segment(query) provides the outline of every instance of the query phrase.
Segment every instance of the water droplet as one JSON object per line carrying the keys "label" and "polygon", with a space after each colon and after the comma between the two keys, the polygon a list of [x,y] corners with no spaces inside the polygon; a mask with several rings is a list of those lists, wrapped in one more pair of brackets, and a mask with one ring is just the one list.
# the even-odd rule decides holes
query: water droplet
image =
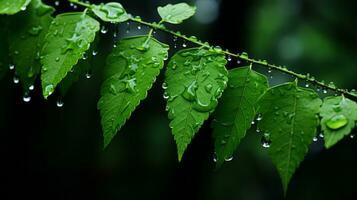
{"label": "water droplet", "polygon": [[59,6],[60,4],[60,2],[59,1],[55,1],[54,4],[55,6]]}
{"label": "water droplet", "polygon": [[336,130],[341,128],[347,125],[348,121],[348,120],[343,114],[340,114],[336,115],[332,117],[326,122],[326,126],[331,129]]}
{"label": "water droplet", "polygon": [[23,101],[27,103],[31,101],[31,97],[28,92],[26,92],[23,97]]}
{"label": "water droplet", "polygon": [[261,139],[261,145],[265,148],[269,148],[271,144],[270,135],[269,133],[264,133]]}
{"label": "water droplet", "polygon": [[93,50],[92,53],[93,56],[95,56],[99,53],[98,52]]}
{"label": "water droplet", "polygon": [[318,137],[314,136],[316,137],[313,137],[313,142],[317,142],[318,141]]}
{"label": "water droplet", "polygon": [[238,65],[242,63],[241,62],[238,58],[237,60],[237,63]]}
{"label": "water droplet", "polygon": [[60,108],[64,106],[64,102],[60,99],[62,98],[58,98],[58,100],[56,102],[56,106]]}
{"label": "water droplet", "polygon": [[137,27],[138,30],[141,30],[142,27],[139,25]]}
{"label": "water droplet", "polygon": [[165,82],[163,82],[162,87],[165,91],[168,87],[167,83]]}
{"label": "water droplet", "polygon": [[26,6],[22,6],[21,9],[23,11],[27,10],[26,9]]}
{"label": "water droplet", "polygon": [[34,89],[34,85],[30,85],[28,89],[31,91],[35,90]]}
{"label": "water droplet", "polygon": [[319,137],[322,138],[324,138],[324,134],[323,133],[319,133]]}
{"label": "water droplet", "polygon": [[251,123],[253,126],[255,123],[254,119]]}
{"label": "water droplet", "polygon": [[92,77],[92,74],[89,72],[87,72],[85,76],[88,80],[89,79]]}
{"label": "water droplet", "polygon": [[13,83],[18,84],[19,83],[19,79],[17,75],[15,74],[13,78]]}
{"label": "water droplet", "polygon": [[324,94],[327,94],[327,90],[325,88],[323,91]]}
{"label": "water droplet", "polygon": [[355,138],[355,134],[350,134],[350,138],[353,139]]}
{"label": "water droplet", "polygon": [[101,27],[101,32],[102,34],[106,34],[108,31],[108,29],[104,26]]}
{"label": "water droplet", "polygon": [[259,121],[263,120],[262,119],[262,115],[260,114],[259,113],[256,120]]}
{"label": "water droplet", "polygon": [[200,102],[202,101],[198,98],[197,98],[195,103],[193,105],[193,109],[194,109],[199,112],[207,112],[211,111],[216,107],[218,103],[217,99],[212,98],[208,103],[204,102]]}
{"label": "water droplet", "polygon": [[186,88],[182,94],[182,95],[186,100],[190,101],[194,101],[196,98],[196,92],[198,85],[197,87],[197,83],[198,82],[194,81],[187,87]]}
{"label": "water droplet", "polygon": [[169,96],[167,92],[164,92],[163,97],[165,100],[169,99]]}
{"label": "water droplet", "polygon": [[215,152],[213,155],[213,162],[217,162],[218,158],[217,159],[217,154]]}
{"label": "water droplet", "polygon": [[231,157],[226,157],[225,160],[227,162],[229,162],[233,160],[233,156],[229,156]]}
{"label": "water droplet", "polygon": [[308,82],[307,84],[306,82],[305,87],[308,88],[309,86]]}
{"label": "water droplet", "polygon": [[86,60],[88,57],[86,53],[83,53],[82,58],[84,60]]}
{"label": "water droplet", "polygon": [[49,86],[48,84],[45,88],[45,91],[44,92],[46,96],[48,96],[52,94],[54,90],[54,87],[51,83]]}
{"label": "water droplet", "polygon": [[10,63],[9,68],[10,70],[14,70],[15,69],[15,65],[11,64]]}
{"label": "water droplet", "polygon": [[229,62],[232,61],[232,58],[229,54],[227,58],[227,59]]}
{"label": "water droplet", "polygon": [[55,60],[57,62],[61,59],[58,57],[56,57]]}
{"label": "water droplet", "polygon": [[182,47],[186,48],[187,46],[188,45],[184,42],[183,41]]}

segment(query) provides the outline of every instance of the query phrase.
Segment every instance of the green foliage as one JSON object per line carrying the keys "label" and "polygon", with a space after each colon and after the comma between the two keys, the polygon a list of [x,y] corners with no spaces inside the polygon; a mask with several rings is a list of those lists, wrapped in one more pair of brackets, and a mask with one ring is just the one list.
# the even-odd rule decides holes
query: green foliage
{"label": "green foliage", "polygon": [[[0,14],[18,14],[11,16],[0,16],[0,38],[3,39],[0,46],[0,79],[8,70],[8,65],[14,63],[16,67],[16,71],[26,91],[34,83],[37,75],[41,73],[43,95],[46,99],[58,87],[61,95],[65,95],[73,83],[90,70],[91,52],[96,46],[96,34],[99,30],[101,24],[90,16],[96,16],[105,22],[120,23],[129,20],[152,27],[148,35],[126,38],[119,41],[108,57],[98,107],[100,111],[105,148],[146,96],[164,66],[164,62],[168,57],[169,46],[158,41],[152,35],[154,29],[158,29],[198,45],[198,47],[180,50],[170,60],[167,67],[163,87],[165,91],[163,96],[167,101],[167,109],[173,136],[177,145],[179,161],[193,138],[203,124],[214,111],[214,118],[212,126],[217,158],[217,167],[221,166],[225,159],[229,161],[258,113],[258,129],[263,132],[262,142],[264,147],[269,147],[269,156],[278,169],[285,192],[292,176],[308,151],[308,147],[316,133],[316,129],[320,124],[325,135],[325,147],[330,148],[355,128],[357,119],[357,103],[345,97],[357,97],[355,92],[350,92],[316,80],[312,76],[299,74],[282,67],[248,57],[247,53],[235,54],[215,48],[195,38],[167,29],[162,23],[178,24],[194,15],[196,8],[184,3],[159,7],[158,12],[162,19],[159,23],[150,23],[131,17],[119,3],[113,2],[105,4],[93,5],[75,0],[69,1],[87,7],[84,12],[59,14],[53,19],[51,15],[54,9],[36,0],[0,0]],[[313,90],[297,87],[297,81],[280,85],[268,89],[268,82],[265,76],[252,70],[252,64],[258,64],[293,76],[308,82],[343,95],[336,97],[326,97],[321,108],[322,101]],[[240,67],[227,72],[225,55],[234,56],[251,64],[249,67]],[[318,114],[322,118],[319,124]],[[12,61],[8,60],[10,52]]]}
{"label": "green foliage", "polygon": [[[161,70],[168,55],[168,46],[152,38],[148,38],[148,36],[138,36],[120,40],[113,52],[108,57],[106,69],[106,79],[103,84],[101,90],[101,97],[98,103],[98,108],[100,111],[102,118],[101,123],[102,123],[104,139],[104,148],[108,145],[117,132],[124,124],[131,114],[140,103],[140,101],[146,98],[147,92],[152,86]],[[142,49],[144,43],[148,44],[148,48]]]}
{"label": "green foliage", "polygon": [[45,98],[52,94],[55,88],[78,61],[79,59],[83,58],[84,53],[90,48],[90,44],[94,41],[96,33],[99,29],[99,23],[89,16],[83,13],[65,13],[57,16],[53,21],[45,38],[42,53],[41,63],[43,64],[41,77],[42,83],[43,94]]}
{"label": "green foliage", "polygon": [[308,151],[308,148],[313,139],[316,134],[316,128],[319,124],[318,115],[322,103],[318,95],[312,90],[298,87],[296,82],[292,82],[277,86],[270,89],[262,96],[258,103],[258,113],[261,113],[262,119],[258,124],[259,129],[265,133],[263,137],[263,142],[271,142],[271,145],[269,149],[269,155],[273,162],[277,168],[283,183],[284,191],[286,191],[289,182],[296,169],[301,162]]}
{"label": "green foliage", "polygon": [[126,21],[130,18],[129,17],[121,4],[116,2],[109,2],[111,3],[96,5],[95,4],[92,8],[93,13],[97,16],[102,20],[107,22],[118,23]]}
{"label": "green foliage", "polygon": [[179,24],[183,22],[183,20],[185,20],[191,17],[195,14],[196,10],[196,7],[192,6],[187,5],[189,4],[183,3],[179,3],[174,5],[169,4],[163,7],[158,7],[158,12],[163,21],[166,22],[173,24]]}
{"label": "green foliage", "polygon": [[322,106],[320,116],[322,117],[321,122],[321,126],[325,136],[325,148],[329,148],[333,146],[345,136],[348,135],[355,126],[357,119],[357,106],[356,102],[354,102],[342,96],[336,97],[326,97]]}
{"label": "green foliage", "polygon": [[256,100],[267,90],[268,86],[267,80],[265,76],[254,71],[249,67],[241,67],[229,71],[229,79],[227,88],[224,92],[219,104],[214,114],[213,129],[213,135],[215,139],[215,149],[217,166],[222,165],[225,160],[230,160],[241,139],[245,136],[246,132],[250,127],[256,113]]}
{"label": "green foliage", "polygon": [[[44,4],[39,0],[33,0],[25,11],[17,14],[18,15],[11,16],[9,26],[9,42],[11,55],[13,60],[16,67],[16,72],[25,91],[25,92],[29,90],[27,89],[34,84],[36,78],[39,73],[41,68],[40,59],[40,52],[42,47],[42,43],[45,36],[52,20],[51,14],[53,13],[54,9],[51,7]],[[17,23],[21,20],[21,26]]]}
{"label": "green foliage", "polygon": [[221,95],[226,86],[227,78],[227,72],[225,68],[226,61],[224,55],[212,50],[206,50],[198,48],[194,48],[192,49],[187,49],[177,52],[171,59],[168,65],[164,87],[166,90],[164,96],[167,100],[167,107],[169,114],[171,128],[177,145],[178,156],[180,160],[184,152],[194,136],[204,122],[214,110]]}
{"label": "green foliage", "polygon": [[0,0],[0,14],[6,14],[11,15],[19,12],[23,10],[26,10],[27,5],[32,1],[30,0]]}

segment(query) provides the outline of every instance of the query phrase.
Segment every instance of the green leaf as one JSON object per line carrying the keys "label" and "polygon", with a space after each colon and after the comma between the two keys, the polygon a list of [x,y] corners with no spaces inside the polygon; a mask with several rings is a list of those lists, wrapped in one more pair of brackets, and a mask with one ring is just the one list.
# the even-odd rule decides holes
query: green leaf
{"label": "green leaf", "polygon": [[258,99],[268,88],[268,83],[265,76],[254,71],[249,67],[241,67],[229,71],[228,78],[229,76],[228,87],[224,92],[219,104],[214,113],[214,120],[212,125],[213,129],[213,135],[215,139],[216,162],[218,167],[226,160],[230,160],[241,139],[245,136],[247,130],[251,127],[251,123],[254,119],[256,112],[255,106]]}
{"label": "green leaf", "polygon": [[325,145],[326,148],[330,148],[343,138],[344,136],[348,135],[355,126],[357,119],[357,103],[341,96],[337,97],[326,97],[323,104],[321,108],[320,116],[322,117],[321,122],[321,126],[324,133]]}
{"label": "green leaf", "polygon": [[308,148],[313,139],[316,134],[316,128],[319,124],[318,115],[322,101],[316,93],[312,90],[298,87],[296,82],[292,82],[274,87],[268,90],[261,98],[258,103],[258,113],[262,113],[262,119],[258,124],[259,129],[269,136],[271,141],[271,145],[268,152],[270,157],[277,168],[283,183],[284,191],[286,192],[289,181],[297,168],[304,158],[305,154],[308,152]]}
{"label": "green leaf", "polygon": [[0,14],[5,14],[12,15],[23,10],[26,10],[27,5],[29,4],[31,0],[0,0]]}
{"label": "green leaf", "polygon": [[163,21],[173,24],[179,24],[183,22],[183,20],[185,20],[191,17],[195,14],[196,10],[196,7],[188,5],[189,4],[183,3],[178,3],[178,4],[171,5],[173,4],[169,4],[163,7],[158,7],[158,12]]}
{"label": "green leaf", "polygon": [[41,62],[43,66],[41,75],[43,95],[46,98],[51,95],[57,85],[67,74],[71,70],[73,66],[77,64],[78,60],[82,58],[85,52],[90,48],[90,44],[95,40],[96,33],[100,28],[99,23],[94,19],[83,13],[66,13],[57,16],[53,21],[46,36],[44,46],[42,50],[42,57]]}
{"label": "green leaf", "polygon": [[[119,42],[107,59],[106,79],[102,85],[101,92],[101,97],[98,103],[98,108],[100,111],[102,119],[101,120],[104,137],[104,147],[107,146],[118,131],[125,123],[135,109],[140,103],[140,101],[146,98],[147,92],[152,86],[161,70],[168,55],[168,45],[159,42],[153,38],[148,39],[148,36],[138,36],[123,39]],[[144,43],[147,44],[147,48],[143,49],[142,47]]]}
{"label": "green leaf", "polygon": [[92,9],[93,13],[97,16],[102,20],[107,22],[118,23],[126,21],[129,19],[129,15],[128,15],[123,7],[120,3],[115,2],[111,2],[109,3],[103,4],[103,3],[99,5],[93,5],[91,9]]}
{"label": "green leaf", "polygon": [[178,157],[180,161],[182,156],[195,134],[197,132],[204,122],[214,110],[218,102],[218,100],[226,86],[227,79],[227,71],[225,68],[226,60],[223,54],[210,50],[206,50],[197,48],[181,50],[170,59],[166,73],[165,88],[167,87],[164,96],[168,100],[167,104],[172,132],[177,145]]}
{"label": "green leaf", "polygon": [[[54,19],[50,16],[54,12],[53,8],[42,3],[41,0],[33,0],[25,11],[11,17],[10,25],[9,30],[11,34],[9,34],[9,42],[11,55],[14,63],[16,67],[16,72],[25,91],[26,92],[30,86],[34,84],[36,78],[39,73],[41,68],[40,59],[40,53],[43,43],[43,41],[51,22]],[[21,26],[17,25],[20,20],[21,22]]]}

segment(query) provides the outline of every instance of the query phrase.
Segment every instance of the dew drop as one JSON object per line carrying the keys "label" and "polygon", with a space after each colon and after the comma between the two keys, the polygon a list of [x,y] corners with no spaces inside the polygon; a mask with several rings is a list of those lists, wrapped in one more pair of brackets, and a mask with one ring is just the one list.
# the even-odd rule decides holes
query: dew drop
{"label": "dew drop", "polygon": [[231,157],[226,157],[225,160],[227,162],[229,162],[233,160],[233,156],[229,156]]}
{"label": "dew drop", "polygon": [[217,162],[218,159],[217,156],[216,152],[214,152],[213,157],[213,162]]}
{"label": "dew drop", "polygon": [[331,129],[336,130],[341,128],[347,125],[348,121],[348,120],[343,114],[340,114],[336,115],[332,117],[326,122],[326,126]]}
{"label": "dew drop", "polygon": [[34,89],[34,85],[30,85],[28,89],[31,91],[35,90]]}
{"label": "dew drop", "polygon": [[60,2],[59,1],[55,1],[54,4],[55,6],[59,6],[60,4]]}
{"label": "dew drop", "polygon": [[92,53],[93,56],[95,56],[99,53],[98,52],[93,50]]}
{"label": "dew drop", "polygon": [[17,75],[14,75],[13,79],[13,83],[18,84],[19,83],[19,79]]}
{"label": "dew drop", "polygon": [[355,135],[356,134],[350,134],[350,138],[353,139],[354,139]]}
{"label": "dew drop", "polygon": [[138,30],[141,30],[142,27],[139,25],[137,27]]}
{"label": "dew drop", "polygon": [[261,139],[261,143],[262,147],[267,148],[269,148],[271,144],[270,135],[269,133],[264,133]]}
{"label": "dew drop", "polygon": [[327,90],[324,89],[323,92],[325,94],[327,94]]}
{"label": "dew drop", "polygon": [[316,137],[313,137],[313,142],[317,142],[318,141],[318,137],[314,136]]}
{"label": "dew drop", "polygon": [[308,88],[309,86],[308,82],[307,84],[306,82],[305,87]]}
{"label": "dew drop", "polygon": [[262,119],[262,115],[260,114],[259,113],[256,120],[259,121],[263,120]]}
{"label": "dew drop", "polygon": [[324,134],[322,133],[320,133],[319,136],[320,138],[324,138]]}
{"label": "dew drop", "polygon": [[165,82],[163,82],[162,87],[165,91],[168,87],[167,83]]}
{"label": "dew drop", "polygon": [[165,100],[169,99],[169,96],[167,92],[164,92],[163,97]]}
{"label": "dew drop", "polygon": [[89,79],[93,76],[92,75],[90,72],[87,72],[85,75],[86,78]]}
{"label": "dew drop", "polygon": [[232,58],[229,54],[227,58],[227,59],[229,62],[232,61]]}
{"label": "dew drop", "polygon": [[182,45],[182,47],[186,48],[187,46],[188,45],[184,42]]}
{"label": "dew drop", "polygon": [[101,32],[102,34],[106,34],[108,31],[108,29],[104,26],[101,27]]}
{"label": "dew drop", "polygon": [[10,70],[14,70],[15,69],[15,65],[11,64],[10,63],[9,68]]}
{"label": "dew drop", "polygon": [[23,97],[23,101],[27,103],[31,101],[31,95],[30,97],[29,93],[26,92]]}
{"label": "dew drop", "polygon": [[86,53],[83,53],[82,58],[84,60],[86,60],[88,57]]}
{"label": "dew drop", "polygon": [[56,102],[56,106],[59,108],[62,108],[64,105],[64,103],[61,99],[60,97]]}

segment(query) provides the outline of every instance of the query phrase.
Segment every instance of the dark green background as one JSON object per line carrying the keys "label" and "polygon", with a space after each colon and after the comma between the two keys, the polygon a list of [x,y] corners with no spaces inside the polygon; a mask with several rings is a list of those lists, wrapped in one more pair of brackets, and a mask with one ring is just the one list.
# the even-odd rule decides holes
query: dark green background
{"label": "dark green background", "polygon": [[[260,135],[254,131],[254,125],[232,160],[216,171],[212,160],[213,144],[209,122],[201,129],[187,151],[181,163],[177,161],[176,148],[168,126],[161,86],[162,74],[148,96],[138,108],[131,118],[106,150],[101,151],[102,139],[99,113],[96,108],[101,80],[101,74],[106,54],[110,51],[113,41],[113,31],[119,28],[120,38],[133,34],[144,34],[149,30],[143,27],[140,31],[133,22],[130,26],[130,33],[126,34],[127,25],[106,25],[111,30],[100,38],[99,53],[93,63],[93,75],[91,79],[81,78],[63,99],[65,104],[63,108],[56,108],[57,93],[46,102],[40,95],[40,86],[38,81],[30,103],[23,103],[21,86],[12,84],[13,71],[0,81],[0,183],[0,199],[16,199],[20,197],[43,199],[123,199],[127,200],[136,199],[233,199],[248,200],[283,199],[283,192],[278,174],[260,144]],[[291,69],[303,73],[308,72],[321,80],[334,81],[338,86],[351,89],[357,87],[357,64],[356,57],[357,51],[356,2],[352,0],[341,1],[337,0],[220,0],[217,5],[218,17],[213,23],[202,24],[195,18],[178,27],[169,26],[188,35],[195,35],[203,40],[235,52],[248,51],[250,56],[267,60],[275,64],[286,65]],[[325,150],[321,140],[311,145],[310,152],[292,179],[287,195],[287,199],[356,199],[357,161],[357,139],[346,138],[333,148]],[[179,2],[172,0],[122,0],[121,2],[127,11],[149,21],[159,20],[156,10],[156,6]],[[294,79],[278,72],[269,73],[262,67],[254,66],[255,69],[269,76],[271,85]],[[155,36],[173,47],[173,38],[158,31]],[[61,1],[58,13],[73,10],[65,1]],[[236,67],[236,59],[229,63],[229,67]],[[181,47],[182,41],[178,40],[177,44]],[[47,1],[53,6],[54,1]],[[171,54],[177,51],[172,48]]]}

